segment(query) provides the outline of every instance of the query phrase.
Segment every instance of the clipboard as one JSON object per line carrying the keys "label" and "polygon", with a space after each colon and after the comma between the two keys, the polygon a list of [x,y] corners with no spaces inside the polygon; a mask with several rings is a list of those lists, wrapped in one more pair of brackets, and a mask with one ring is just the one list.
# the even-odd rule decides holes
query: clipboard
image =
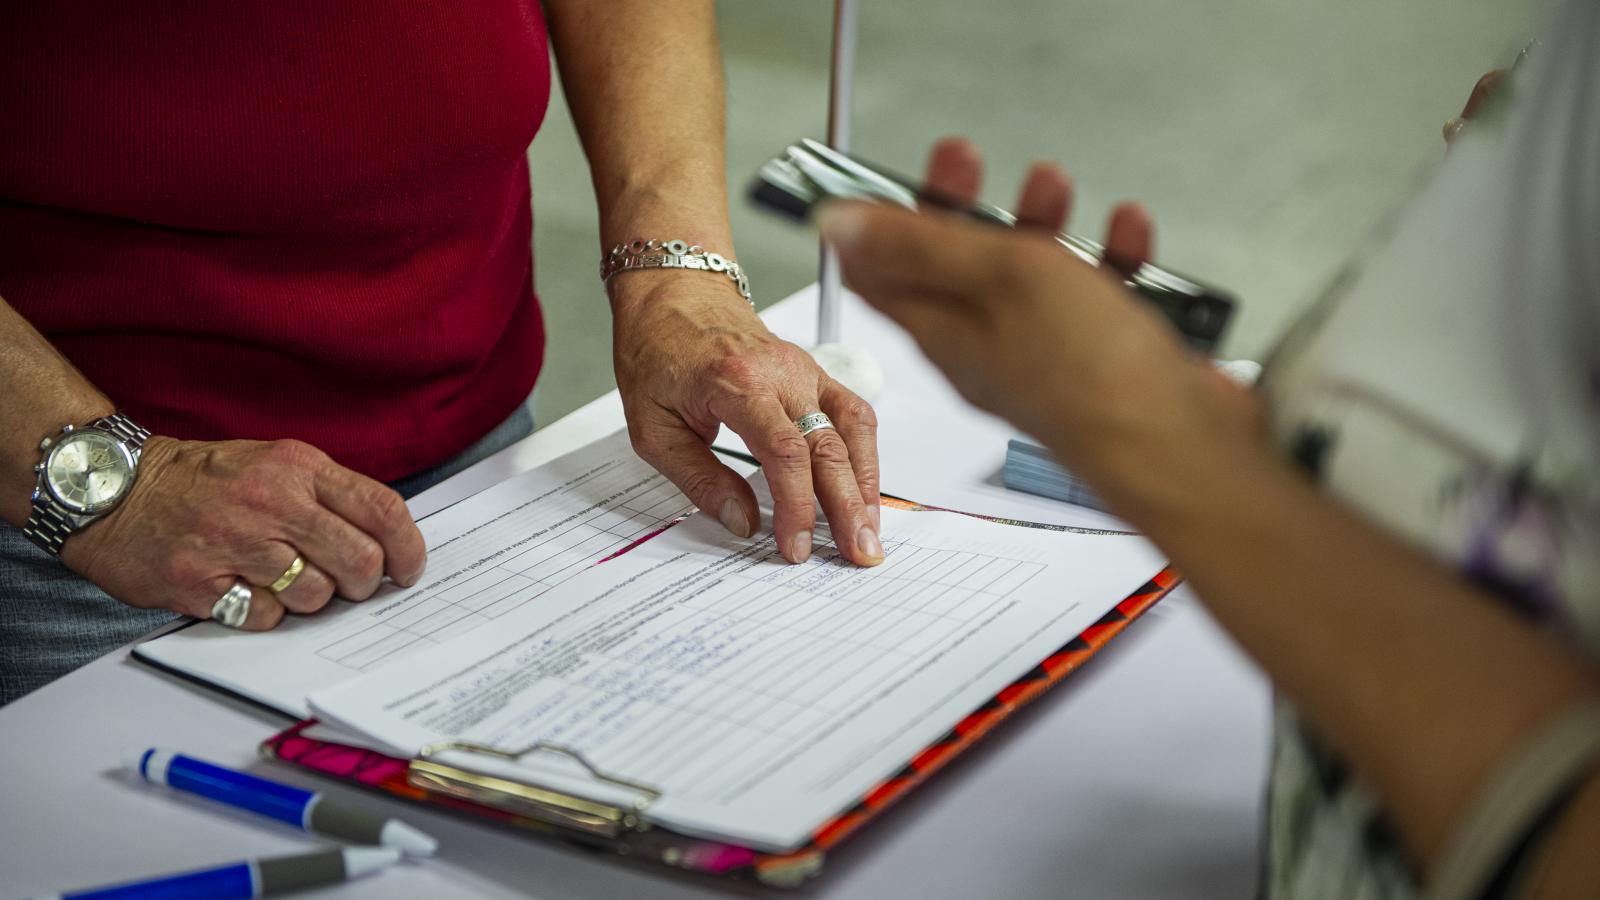
{"label": "clipboard", "polygon": [[[398,758],[367,749],[319,740],[304,734],[317,720],[305,720],[262,743],[261,754],[322,775],[533,833],[543,837],[694,872],[756,881],[777,888],[796,888],[823,870],[827,855],[1029,703],[1066,678],[1182,581],[1169,567],[1162,570],[1075,637],[966,716],[851,805],[817,828],[799,849],[780,854],[684,835],[650,822],[649,806],[662,795],[654,787],[629,780],[624,774],[600,771],[570,747],[545,743],[512,750],[452,742],[428,746],[414,759]],[[444,762],[439,757],[446,752],[475,754],[511,761],[537,753],[562,755],[586,770],[593,778],[634,796],[631,803],[603,803],[529,782],[518,781]],[[888,497],[884,500],[907,509],[936,509]],[[1060,528],[1002,519],[990,520],[1029,527]]]}

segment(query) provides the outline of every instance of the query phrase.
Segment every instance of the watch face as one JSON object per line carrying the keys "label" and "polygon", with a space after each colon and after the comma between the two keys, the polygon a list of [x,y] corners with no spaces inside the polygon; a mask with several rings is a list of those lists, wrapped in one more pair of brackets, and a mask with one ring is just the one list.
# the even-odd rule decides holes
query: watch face
{"label": "watch face", "polygon": [[82,430],[65,436],[50,451],[46,460],[45,481],[52,495],[62,504],[78,514],[92,514],[108,509],[119,500],[131,485],[134,468],[132,458],[123,445],[106,433],[94,430]]}

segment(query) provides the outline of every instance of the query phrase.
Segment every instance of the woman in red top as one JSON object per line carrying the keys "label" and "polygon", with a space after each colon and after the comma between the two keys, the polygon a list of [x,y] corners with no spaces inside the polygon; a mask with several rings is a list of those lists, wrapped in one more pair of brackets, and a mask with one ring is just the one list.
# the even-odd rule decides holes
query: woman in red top
{"label": "woman in red top", "polygon": [[[547,42],[553,45],[592,172],[604,249],[636,239],[692,242],[732,259],[724,176],[722,87],[712,0],[675,4],[570,0],[309,4],[246,0],[222,5],[173,2],[127,7],[91,2],[8,5],[0,19],[0,383],[0,621],[0,703],[152,627],[134,608],[219,617],[255,630],[321,607],[333,595],[365,599],[385,576],[410,585],[424,568],[423,542],[393,485],[411,490],[527,432],[523,403],[541,367],[544,333],[533,286],[527,149],[545,112],[550,85]],[[808,557],[816,498],[852,561],[878,561],[876,459],[871,409],[760,324],[733,279],[714,272],[656,268],[621,272],[609,280],[618,381],[636,450],[737,534],[753,533],[760,517],[750,488],[711,454],[707,443],[725,422],[761,456],[776,497],[775,530],[789,560]],[[839,426],[802,435],[794,420],[820,409]]]}

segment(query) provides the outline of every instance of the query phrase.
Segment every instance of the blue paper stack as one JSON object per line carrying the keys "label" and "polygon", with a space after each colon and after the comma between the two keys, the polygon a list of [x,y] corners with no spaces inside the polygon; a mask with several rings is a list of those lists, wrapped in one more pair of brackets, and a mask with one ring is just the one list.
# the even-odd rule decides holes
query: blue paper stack
{"label": "blue paper stack", "polygon": [[1048,450],[1022,438],[1014,438],[1009,441],[1003,473],[1003,483],[1007,488],[1059,500],[1102,512],[1106,511],[1102,502],[1081,480],[1055,462]]}

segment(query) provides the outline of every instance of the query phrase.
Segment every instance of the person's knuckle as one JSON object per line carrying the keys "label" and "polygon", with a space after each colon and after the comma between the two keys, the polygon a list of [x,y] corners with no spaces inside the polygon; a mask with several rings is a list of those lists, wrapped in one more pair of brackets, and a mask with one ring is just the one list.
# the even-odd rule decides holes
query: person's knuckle
{"label": "person's knuckle", "polygon": [[285,614],[285,608],[280,604],[274,604],[267,607],[250,621],[246,625],[244,630],[253,631],[266,631],[271,630],[280,624]]}
{"label": "person's knuckle", "polygon": [[772,462],[784,468],[802,468],[809,465],[811,454],[810,448],[803,437],[796,432],[786,432],[774,437],[770,444],[770,454]]}
{"label": "person's knuckle", "polygon": [[709,366],[712,376],[721,384],[742,393],[748,392],[764,381],[764,369],[758,360],[744,353],[731,353],[720,357]]}
{"label": "person's knuckle", "polygon": [[409,513],[404,500],[398,492],[388,486],[375,483],[371,490],[368,502],[383,522],[393,527],[397,527],[409,520]]}
{"label": "person's knuckle", "polygon": [[277,506],[282,493],[280,482],[258,468],[244,471],[230,482],[228,490],[229,497],[235,505],[252,514],[260,514]]}
{"label": "person's knuckle", "polygon": [[868,429],[876,429],[878,423],[875,411],[871,404],[855,394],[848,394],[838,403],[838,416],[840,423],[852,427]]}
{"label": "person's knuckle", "polygon": [[817,433],[810,451],[810,456],[814,461],[824,465],[847,465],[851,462],[848,448],[837,432],[832,429]]}
{"label": "person's knuckle", "polygon": [[299,613],[315,612],[323,607],[331,600],[333,593],[331,586],[319,581],[305,585],[298,590],[289,590],[279,597],[285,606]]}
{"label": "person's knuckle", "polygon": [[314,608],[320,609],[333,599],[336,594],[336,586],[326,578],[319,576],[314,582],[310,591]]}
{"label": "person's knuckle", "polygon": [[686,496],[698,502],[709,502],[717,484],[717,478],[710,473],[697,469],[683,473],[679,480],[680,486]]}
{"label": "person's knuckle", "polygon": [[787,341],[777,341],[774,347],[773,354],[785,367],[793,370],[816,369],[817,365],[810,353],[793,342]]}
{"label": "person's knuckle", "polygon": [[381,577],[384,560],[383,550],[376,542],[364,539],[351,548],[348,559],[354,575],[363,582],[373,582]]}
{"label": "person's knuckle", "polygon": [[267,448],[268,457],[278,464],[292,469],[317,469],[323,461],[323,454],[310,444],[294,439],[272,441]]}
{"label": "person's knuckle", "polygon": [[652,429],[644,427],[638,427],[630,423],[628,431],[630,443],[636,455],[647,461],[658,459],[661,454],[661,447],[659,438]]}
{"label": "person's knuckle", "polygon": [[197,557],[180,549],[161,558],[155,563],[155,571],[158,578],[167,585],[177,587],[185,587],[202,581],[205,576],[205,570]]}
{"label": "person's knuckle", "polygon": [[328,575],[320,569],[308,566],[299,579],[295,582],[295,586],[301,588],[305,593],[315,596],[331,597],[336,591],[336,586]]}

